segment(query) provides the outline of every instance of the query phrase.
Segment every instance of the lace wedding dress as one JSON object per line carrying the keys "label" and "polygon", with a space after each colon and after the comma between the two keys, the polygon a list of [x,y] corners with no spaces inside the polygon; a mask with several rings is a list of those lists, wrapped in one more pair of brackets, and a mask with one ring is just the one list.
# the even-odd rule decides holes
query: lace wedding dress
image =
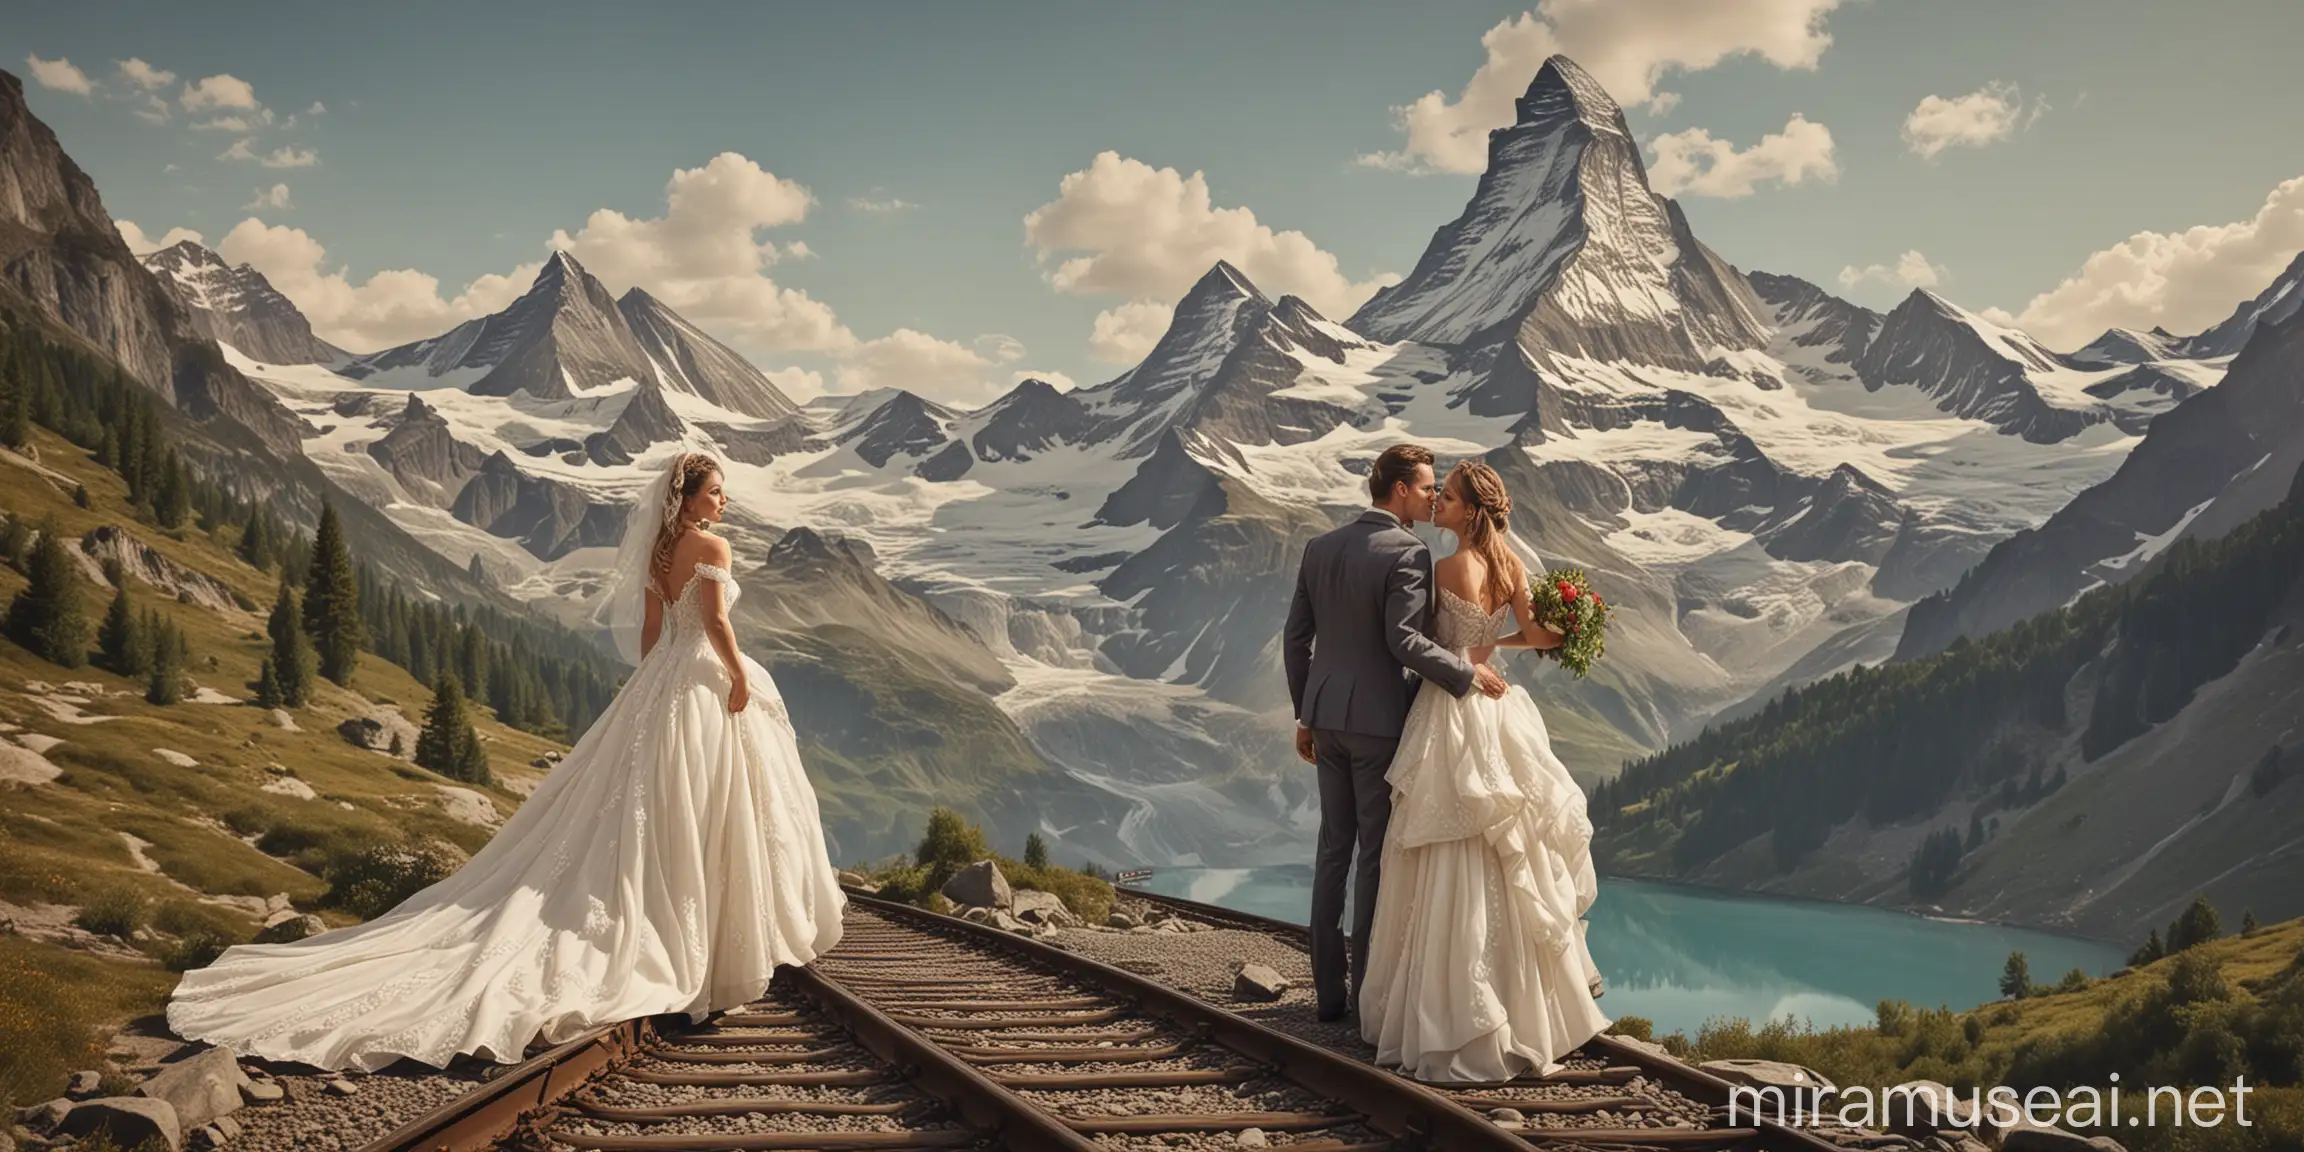
{"label": "lace wedding dress", "polygon": [[505,1063],[520,1060],[532,1037],[560,1043],[595,1025],[679,1011],[696,1018],[758,998],[778,965],[806,963],[838,942],[845,902],[826,853],[815,796],[800,762],[788,714],[766,669],[744,657],[751,698],[739,715],[727,712],[728,676],[706,637],[699,588],[716,581],[732,601],[739,591],[729,571],[700,563],[665,616],[662,635],[612,703],[495,837],[459,871],[374,920],[288,944],[235,946],[209,967],[186,974],[167,1010],[175,1032],[240,1054],[329,1068],[379,1069],[401,1056],[439,1067],[461,1052]]}
{"label": "lace wedding dress", "polygon": [[[1359,1004],[1363,1038],[1378,1046],[1377,1062],[1431,1082],[1492,1082],[1556,1070],[1558,1059],[1608,1026],[1589,988],[1599,975],[1585,944],[1583,915],[1597,897],[1585,796],[1550,748],[1543,718],[1527,691],[1515,686],[1499,700],[1474,692],[1459,698],[1429,688],[1416,694],[1389,772],[1393,808],[1384,843],[1369,961]],[[1460,653],[1503,636],[1504,607],[1490,614],[1442,589],[1438,641]]]}

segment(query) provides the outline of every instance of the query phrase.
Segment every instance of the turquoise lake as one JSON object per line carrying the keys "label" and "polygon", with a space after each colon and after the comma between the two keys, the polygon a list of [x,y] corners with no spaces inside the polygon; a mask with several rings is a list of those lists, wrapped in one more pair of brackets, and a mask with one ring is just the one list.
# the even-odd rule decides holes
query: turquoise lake
{"label": "turquoise lake", "polygon": [[[2122,966],[2126,954],[2110,944],[2022,929],[1929,919],[1875,908],[1738,895],[1650,882],[1604,879],[1589,915],[1591,948],[1610,986],[1600,1006],[1612,1017],[1635,1014],[1653,1020],[1660,1032],[1694,1032],[1709,1018],[1739,1016],[1758,1021],[1790,1016],[1819,1028],[1872,1022],[1880,999],[1904,999],[1920,1006],[1964,1009],[1999,998],[1998,980],[2009,952],[2025,951],[2034,980],[2049,983],[2076,966],[2098,976]],[[1308,920],[1311,874],[1309,865],[1236,869],[1160,868],[1139,887],[1300,924]]]}

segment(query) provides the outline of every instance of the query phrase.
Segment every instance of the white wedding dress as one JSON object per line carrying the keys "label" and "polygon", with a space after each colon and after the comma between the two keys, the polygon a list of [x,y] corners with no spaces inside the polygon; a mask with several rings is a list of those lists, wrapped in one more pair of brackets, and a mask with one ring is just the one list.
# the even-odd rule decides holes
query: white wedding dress
{"label": "white wedding dress", "polygon": [[439,1067],[460,1053],[515,1063],[533,1038],[560,1043],[593,1026],[661,1013],[706,1014],[756,1000],[779,965],[806,963],[838,942],[845,901],[826,853],[816,799],[801,763],[787,712],[767,670],[744,657],[751,697],[743,713],[727,712],[729,677],[706,637],[699,590],[707,579],[739,594],[729,571],[700,563],[665,615],[662,635],[611,704],[492,840],[459,871],[374,920],[287,944],[234,946],[209,967],[186,974],[168,1006],[168,1023],[180,1035],[241,1054],[332,1069],[378,1069],[403,1056]]}
{"label": "white wedding dress", "polygon": [[[1384,842],[1369,961],[1359,1002],[1362,1036],[1377,1047],[1377,1062],[1430,1082],[1494,1082],[1557,1070],[1557,1060],[1608,1026],[1589,988],[1599,975],[1585,944],[1583,915],[1597,897],[1585,796],[1551,750],[1542,716],[1528,693],[1516,685],[1498,700],[1473,691],[1459,698],[1426,686],[1414,699],[1388,777],[1394,803]],[[1437,639],[1459,654],[1504,636],[1505,606],[1490,614],[1442,589]]]}

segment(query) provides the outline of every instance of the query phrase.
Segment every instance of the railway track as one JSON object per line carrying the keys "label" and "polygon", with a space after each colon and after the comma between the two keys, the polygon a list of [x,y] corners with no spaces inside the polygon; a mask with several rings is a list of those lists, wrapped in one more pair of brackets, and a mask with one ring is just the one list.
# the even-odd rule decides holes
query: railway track
{"label": "railway track", "polygon": [[[802,1149],[1013,1149],[1023,1152],[1274,1146],[1305,1152],[1599,1150],[1734,1152],[1830,1149],[1810,1135],[1767,1125],[1726,1126],[1708,1100],[1726,1104],[1726,1086],[1671,1060],[1672,1077],[1641,1049],[1601,1044],[1554,1079],[1442,1092],[1404,1079],[1146,978],[998,929],[853,894],[843,943],[809,968],[783,971],[763,1000],[695,1026],[676,1016],[606,1027],[514,1066],[482,1088],[370,1144],[361,1152],[611,1152]],[[1194,918],[1281,934],[1294,926],[1159,897]],[[1637,1119],[1663,1101],[1688,1116],[1681,1127],[1637,1127]]]}
{"label": "railway track", "polygon": [[[1735,1127],[1725,1123],[1732,1084],[1704,1070],[1605,1033],[1564,1059],[1565,1070],[1550,1078],[1525,1077],[1500,1085],[1426,1085],[1431,1090],[1479,1111],[1509,1108],[1531,1126],[1518,1130],[1529,1146],[1563,1149],[1761,1148],[1816,1152],[1835,1152],[1839,1147],[1814,1132],[1744,1115]],[[1118,894],[1156,909],[1229,928],[1274,936],[1308,953],[1311,934],[1306,926],[1132,887],[1119,887]],[[1694,1129],[1626,1128],[1625,1118],[1651,1115],[1684,1099],[1703,1103],[1713,1123]]]}

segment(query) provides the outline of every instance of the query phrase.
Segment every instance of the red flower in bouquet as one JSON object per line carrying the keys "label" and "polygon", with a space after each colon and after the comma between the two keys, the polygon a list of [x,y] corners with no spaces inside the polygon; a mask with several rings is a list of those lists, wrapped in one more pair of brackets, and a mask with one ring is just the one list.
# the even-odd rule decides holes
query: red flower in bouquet
{"label": "red flower in bouquet", "polygon": [[1531,577],[1529,590],[1538,624],[1562,636],[1563,643],[1542,653],[1559,661],[1581,679],[1603,653],[1609,610],[1601,596],[1591,591],[1586,573],[1575,569],[1561,569]]}

